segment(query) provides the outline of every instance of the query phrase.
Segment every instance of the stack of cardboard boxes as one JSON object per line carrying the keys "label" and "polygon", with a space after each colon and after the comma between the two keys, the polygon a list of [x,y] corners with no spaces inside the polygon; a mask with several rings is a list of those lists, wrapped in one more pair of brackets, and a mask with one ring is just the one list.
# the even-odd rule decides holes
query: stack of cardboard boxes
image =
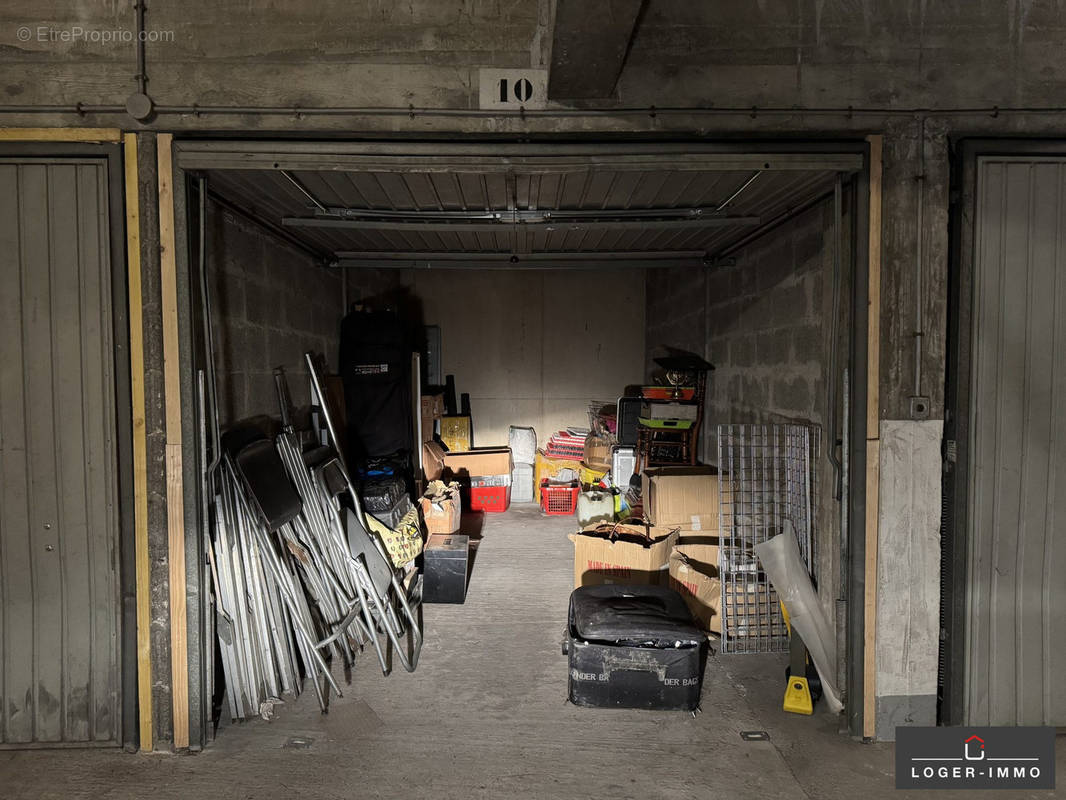
{"label": "stack of cardboard boxes", "polygon": [[644,513],[650,524],[634,523],[590,526],[570,537],[575,545],[575,586],[630,583],[639,584],[669,585],[682,595],[697,621],[709,632],[721,633],[721,587],[718,575],[718,521],[719,485],[717,471],[709,467],[664,467],[646,469],[642,476]]}
{"label": "stack of cardboard boxes", "polygon": [[506,511],[510,504],[513,461],[510,447],[496,447],[444,453],[444,474],[446,478],[458,481],[462,488],[466,507],[473,511],[496,512]]}

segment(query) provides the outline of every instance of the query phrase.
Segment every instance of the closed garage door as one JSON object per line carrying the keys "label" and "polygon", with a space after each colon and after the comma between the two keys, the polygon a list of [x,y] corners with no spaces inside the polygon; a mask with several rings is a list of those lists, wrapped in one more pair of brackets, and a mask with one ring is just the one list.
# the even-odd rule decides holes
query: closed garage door
{"label": "closed garage door", "polygon": [[986,157],[977,163],[973,305],[972,384],[968,470],[970,504],[967,591],[965,722],[983,725],[1066,725],[1066,613],[1066,415],[1062,414],[1066,398],[1066,158]]}
{"label": "closed garage door", "polygon": [[118,604],[115,427],[107,174],[103,159],[0,160],[0,480],[0,745],[117,742],[119,734]]}

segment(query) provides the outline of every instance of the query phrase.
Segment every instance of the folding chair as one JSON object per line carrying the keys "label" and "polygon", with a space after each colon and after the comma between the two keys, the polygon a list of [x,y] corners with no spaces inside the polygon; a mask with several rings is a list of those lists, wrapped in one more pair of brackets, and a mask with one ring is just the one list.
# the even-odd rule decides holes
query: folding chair
{"label": "folding chair", "polygon": [[[322,498],[329,507],[335,528],[346,536],[349,552],[347,562],[357,595],[344,618],[333,630],[330,636],[317,643],[321,647],[334,641],[358,620],[360,632],[370,634],[384,675],[390,672],[388,660],[376,634],[383,633],[392,645],[401,664],[409,672],[413,672],[417,665],[423,641],[422,631],[414,612],[412,602],[379,537],[372,532],[340,451],[340,447],[311,352],[305,355],[313,391],[312,402],[318,406],[336,455],[315,469],[315,480]],[[347,490],[353,508],[345,508],[342,516],[340,498],[343,489]],[[410,647],[404,647],[403,640],[409,631],[411,639]]]}

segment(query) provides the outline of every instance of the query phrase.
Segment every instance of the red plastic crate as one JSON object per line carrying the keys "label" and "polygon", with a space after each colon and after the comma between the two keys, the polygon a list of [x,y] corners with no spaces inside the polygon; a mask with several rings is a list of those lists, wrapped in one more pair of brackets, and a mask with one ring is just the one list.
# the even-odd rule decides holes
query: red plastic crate
{"label": "red plastic crate", "polygon": [[497,486],[470,487],[470,510],[475,511],[480,511],[493,513],[506,511],[509,507],[511,496],[511,485]]}
{"label": "red plastic crate", "polygon": [[678,391],[679,395],[675,398],[675,392],[673,387],[663,386],[642,386],[642,395],[645,399],[671,401],[691,401],[695,395],[695,387],[680,387]]}
{"label": "red plastic crate", "polygon": [[575,482],[570,485],[551,485],[545,480],[541,485],[541,503],[542,511],[547,515],[571,515],[575,513],[578,495],[580,491],[580,485]]}

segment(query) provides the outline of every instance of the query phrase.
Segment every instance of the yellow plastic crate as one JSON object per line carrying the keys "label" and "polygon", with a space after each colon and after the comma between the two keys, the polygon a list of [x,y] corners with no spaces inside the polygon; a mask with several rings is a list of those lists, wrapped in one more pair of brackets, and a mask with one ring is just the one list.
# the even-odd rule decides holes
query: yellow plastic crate
{"label": "yellow plastic crate", "polygon": [[602,470],[593,468],[582,462],[579,472],[579,480],[582,485],[591,485],[596,483],[606,475],[609,470]]}

